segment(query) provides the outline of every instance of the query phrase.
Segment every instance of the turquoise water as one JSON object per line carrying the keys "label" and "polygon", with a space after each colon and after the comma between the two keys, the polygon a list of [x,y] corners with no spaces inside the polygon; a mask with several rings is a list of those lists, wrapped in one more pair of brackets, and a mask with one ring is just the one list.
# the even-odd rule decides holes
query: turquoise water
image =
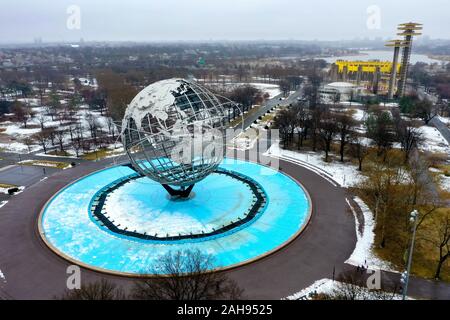
{"label": "turquoise water", "polygon": [[[257,164],[236,160],[226,160],[220,166],[225,169],[234,171],[248,176],[260,184],[264,190],[268,199],[264,212],[245,227],[214,238],[206,238],[201,241],[191,242],[187,241],[161,242],[118,236],[99,226],[90,216],[89,205],[91,199],[99,189],[119,178],[134,173],[130,168],[123,166],[112,167],[88,176],[60,191],[43,211],[42,226],[46,238],[56,250],[75,260],[94,267],[123,273],[157,273],[155,262],[159,256],[173,250],[197,249],[214,257],[215,268],[228,267],[254,259],[282,246],[297,233],[306,222],[310,205],[303,189],[288,176]],[[123,226],[141,232],[165,234],[176,234],[191,230],[198,231],[211,229],[243,216],[245,210],[250,207],[254,196],[247,186],[232,178],[217,174],[213,174],[194,186],[192,199],[181,201],[172,201],[167,196],[167,192],[158,184],[146,178],[141,178],[118,189],[110,195],[104,207],[107,214]]]}

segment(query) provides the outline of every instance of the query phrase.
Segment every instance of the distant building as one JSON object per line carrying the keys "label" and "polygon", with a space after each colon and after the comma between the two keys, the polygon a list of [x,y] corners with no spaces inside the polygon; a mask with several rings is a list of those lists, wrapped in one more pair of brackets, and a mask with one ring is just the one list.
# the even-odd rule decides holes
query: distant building
{"label": "distant building", "polygon": [[361,94],[362,88],[359,87],[351,83],[345,82],[334,82],[323,86],[319,90],[319,94],[320,102],[327,104],[343,102],[349,101],[356,98]]}
{"label": "distant building", "polygon": [[[388,61],[352,61],[338,60],[331,66],[330,73],[330,77],[332,81],[338,81],[354,83],[358,86],[363,86],[367,90],[375,94],[382,93],[386,93],[388,89],[388,82],[391,72],[392,74],[393,63]],[[396,70],[397,74],[400,70],[400,65],[396,64]]]}

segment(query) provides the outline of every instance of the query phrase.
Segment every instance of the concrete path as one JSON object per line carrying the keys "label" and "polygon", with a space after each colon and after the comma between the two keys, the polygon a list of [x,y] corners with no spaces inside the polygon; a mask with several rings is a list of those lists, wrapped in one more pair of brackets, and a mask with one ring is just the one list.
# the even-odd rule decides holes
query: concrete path
{"label": "concrete path", "polygon": [[449,144],[450,144],[450,130],[446,125],[446,124],[442,122],[439,118],[435,117],[429,123],[436,127]]}

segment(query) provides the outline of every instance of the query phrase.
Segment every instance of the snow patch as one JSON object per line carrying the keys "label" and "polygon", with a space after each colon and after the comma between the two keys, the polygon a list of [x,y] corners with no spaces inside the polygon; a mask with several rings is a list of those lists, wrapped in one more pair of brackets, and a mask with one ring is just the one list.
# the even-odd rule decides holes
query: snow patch
{"label": "snow patch", "polygon": [[[308,287],[292,295],[285,298],[285,300],[311,300],[315,295],[322,294],[333,296],[343,286],[349,286],[349,284],[345,284],[342,282],[325,278],[316,281]],[[380,300],[379,296],[376,291],[372,292],[367,289],[368,288],[364,288],[360,293],[359,298],[357,295],[356,300]],[[392,300],[402,300],[402,296],[397,294],[392,295]],[[408,299],[412,300],[409,296]]]}
{"label": "snow patch", "polygon": [[0,280],[2,280],[5,284],[6,282],[6,277],[0,268]]}
{"label": "snow patch", "polygon": [[275,142],[264,155],[270,157],[277,157],[289,161],[293,161],[320,175],[326,179],[335,181],[331,183],[335,185],[337,184],[344,187],[349,187],[358,184],[363,178],[363,177],[354,165],[349,163],[339,163],[335,162],[329,163],[323,161],[323,155],[311,152],[299,152],[281,149],[279,143]]}
{"label": "snow patch", "polygon": [[444,190],[448,192],[450,192],[450,177],[448,177],[444,175],[442,175],[440,183],[441,188]]}
{"label": "snow patch", "polygon": [[420,148],[425,151],[450,154],[450,147],[448,142],[436,128],[428,126],[421,126],[420,129],[424,142]]}
{"label": "snow patch", "polygon": [[369,269],[378,270],[383,270],[393,272],[398,272],[389,263],[378,258],[373,251],[373,247],[375,238],[374,227],[375,229],[375,222],[374,217],[371,211],[368,207],[359,197],[355,197],[354,200],[361,209],[363,214],[364,222],[361,233],[360,228],[360,223],[355,210],[347,200],[347,202],[355,218],[355,223],[357,242],[354,250],[350,257],[347,259],[346,263],[356,266],[364,266]]}
{"label": "snow patch", "polygon": [[447,125],[450,125],[450,117],[446,117],[438,116],[436,117],[442,122]]}
{"label": "snow patch", "polygon": [[314,282],[313,284],[306,288],[292,295],[285,298],[287,300],[301,300],[310,299],[312,295],[319,294],[332,294],[333,290],[336,288],[336,284],[333,280],[325,278],[326,279],[321,279]]}

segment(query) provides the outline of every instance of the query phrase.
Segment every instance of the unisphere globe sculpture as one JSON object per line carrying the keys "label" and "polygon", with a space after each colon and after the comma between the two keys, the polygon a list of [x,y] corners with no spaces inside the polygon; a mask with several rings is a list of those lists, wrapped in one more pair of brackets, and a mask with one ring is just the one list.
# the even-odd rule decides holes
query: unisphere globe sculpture
{"label": "unisphere globe sculpture", "polygon": [[192,189],[195,183],[203,179],[216,169],[223,158],[225,149],[224,145],[225,111],[230,101],[221,102],[221,98],[196,83],[182,79],[168,79],[151,84],[136,95],[127,108],[122,123],[121,138],[126,151],[131,161],[132,167],[141,174],[161,183],[172,196],[187,197]]}

